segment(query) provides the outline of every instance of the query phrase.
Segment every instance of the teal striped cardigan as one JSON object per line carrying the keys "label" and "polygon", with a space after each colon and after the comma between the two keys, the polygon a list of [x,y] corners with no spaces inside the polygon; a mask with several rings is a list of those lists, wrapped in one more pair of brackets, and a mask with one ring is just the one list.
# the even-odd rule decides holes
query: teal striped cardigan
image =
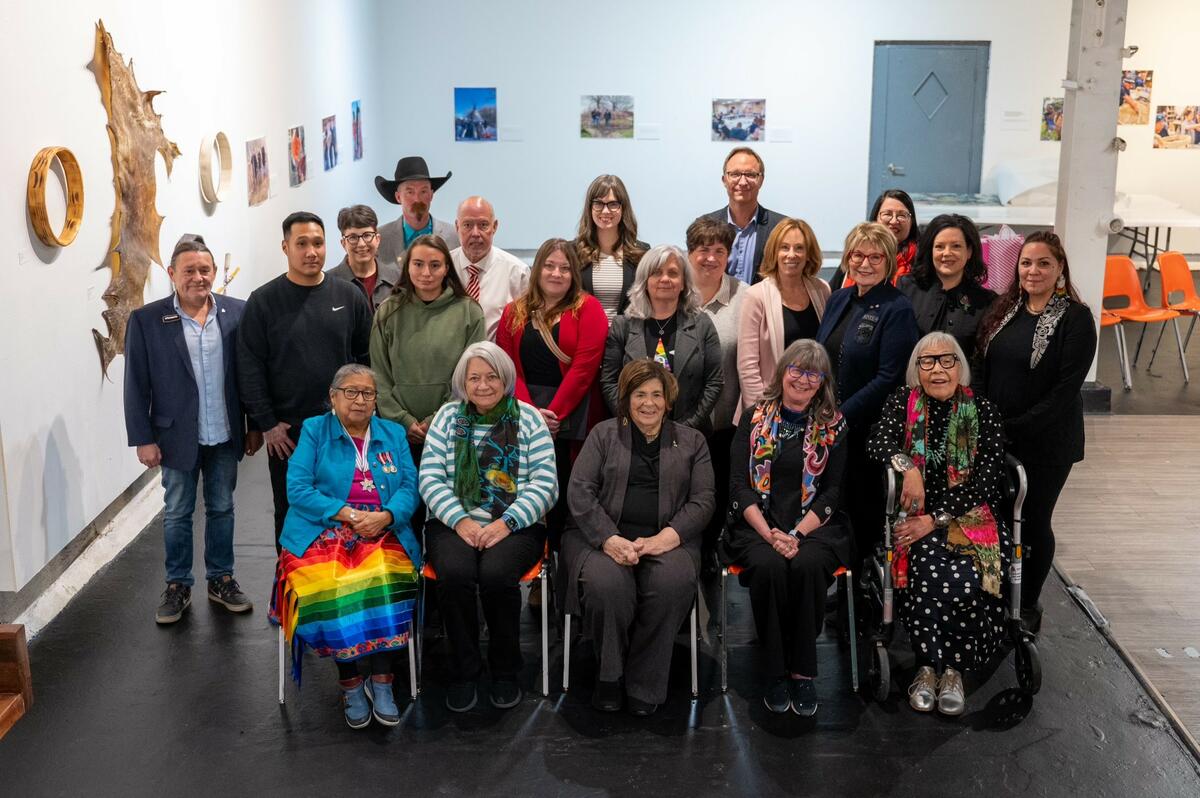
{"label": "teal striped cardigan", "polygon": [[[554,504],[559,494],[554,443],[540,411],[528,404],[519,401],[520,415],[518,442],[520,456],[517,478],[517,497],[503,515],[506,521],[510,516],[520,529],[539,522]],[[419,491],[431,514],[451,529],[469,514],[453,490],[455,479],[453,421],[462,403],[452,399],[438,410],[429,427],[420,466]],[[494,520],[484,508],[472,508],[469,516],[484,526]],[[488,430],[478,427],[473,430],[473,442],[478,445]]]}

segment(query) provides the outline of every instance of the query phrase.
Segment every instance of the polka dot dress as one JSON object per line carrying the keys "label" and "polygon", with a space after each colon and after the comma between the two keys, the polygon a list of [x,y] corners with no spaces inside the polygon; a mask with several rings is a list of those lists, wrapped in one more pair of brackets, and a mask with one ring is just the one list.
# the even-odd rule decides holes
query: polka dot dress
{"label": "polka dot dress", "polygon": [[[984,591],[970,555],[952,553],[945,545],[946,530],[935,530],[912,546],[909,553],[909,587],[898,591],[900,620],[906,626],[918,664],[968,671],[982,667],[1000,648],[1005,638],[1003,600]],[[1001,418],[988,400],[976,397],[979,426],[978,448],[969,481],[952,489],[948,487],[943,448],[948,427],[950,402],[928,401],[927,443],[930,452],[925,471],[926,513],[944,510],[956,518],[985,502],[990,504],[995,515],[999,517],[1003,462]],[[904,387],[889,399],[867,447],[872,457],[885,462],[901,450],[904,442],[905,407],[909,389]],[[998,517],[1004,581],[1001,592],[1006,592],[1011,540],[1007,529]]]}

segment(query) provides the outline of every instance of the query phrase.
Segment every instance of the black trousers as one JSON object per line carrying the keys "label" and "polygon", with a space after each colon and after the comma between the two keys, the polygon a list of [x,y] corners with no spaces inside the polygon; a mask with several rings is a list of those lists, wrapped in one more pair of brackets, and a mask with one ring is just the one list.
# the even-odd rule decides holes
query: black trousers
{"label": "black trousers", "polygon": [[744,546],[738,559],[744,568],[743,578],[748,580],[753,614],[762,653],[765,678],[772,680],[794,673],[812,677],[817,675],[816,641],[824,621],[826,593],[833,580],[833,574],[841,564],[834,549],[822,541],[810,538],[802,539],[797,553],[790,561],[778,553],[765,540],[759,539]]}
{"label": "black trousers", "polygon": [[451,651],[450,674],[452,682],[466,682],[478,678],[482,671],[476,594],[478,593],[489,631],[488,664],[492,679],[515,680],[523,665],[519,640],[521,601],[519,580],[541,557],[545,543],[545,526],[535,525],[511,534],[491,548],[481,551],[472,548],[453,530],[432,517],[426,523],[425,534],[428,557],[437,574],[436,593]]}
{"label": "black trousers", "polygon": [[850,447],[847,458],[847,465],[843,486],[843,499],[841,504],[850,519],[855,547],[852,557],[855,564],[870,555],[878,542],[882,540],[886,500],[886,491],[883,479],[883,467],[866,455],[866,434],[861,437],[852,434],[848,442]]}
{"label": "black trousers", "polygon": [[[373,654],[363,658],[368,665],[368,670],[371,675],[388,675],[392,674],[393,658],[393,652],[388,651]],[[359,664],[360,660],[348,661],[341,661],[335,660],[339,680],[347,681],[356,678],[360,675]]]}
{"label": "black trousers", "polygon": [[555,439],[556,470],[558,482],[560,489],[558,499],[546,515],[547,536],[551,550],[557,552],[560,548],[560,542],[568,515],[566,486],[568,486],[572,469],[572,456],[573,442],[569,440],[563,440]]}
{"label": "black trousers", "polygon": [[[273,456],[268,453],[268,466],[274,506],[275,545],[278,555],[281,550],[280,540],[289,505],[287,490],[287,484],[288,460]],[[293,444],[298,444],[301,431],[302,423],[296,423],[291,426],[287,433]]]}
{"label": "black trousers", "polygon": [[1049,464],[1036,462],[1033,458],[1023,460],[1028,482],[1028,489],[1023,507],[1024,523],[1022,529],[1022,542],[1024,550],[1022,582],[1022,609],[1031,609],[1037,606],[1045,582],[1051,572],[1055,548],[1055,539],[1052,527],[1052,517],[1058,499],[1072,468],[1072,464]]}
{"label": "black trousers", "polygon": [[[707,441],[710,452],[714,474],[715,500],[714,511],[708,525],[703,532],[702,543],[703,557],[702,562],[708,562],[709,553],[715,550],[717,540],[726,522],[729,506],[729,495],[731,463],[730,450],[737,429],[733,427],[713,432],[708,436]],[[746,468],[746,458],[744,454],[739,458],[739,467]]]}

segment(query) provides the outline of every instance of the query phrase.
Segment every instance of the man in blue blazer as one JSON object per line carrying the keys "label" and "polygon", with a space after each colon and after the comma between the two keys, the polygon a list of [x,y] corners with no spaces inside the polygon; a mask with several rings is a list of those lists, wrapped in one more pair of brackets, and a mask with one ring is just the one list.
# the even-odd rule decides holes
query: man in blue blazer
{"label": "man in blue blazer", "polygon": [[213,257],[201,236],[185,235],[175,247],[168,269],[174,288],[172,295],[133,311],[126,326],[124,407],[129,446],[136,446],[139,461],[148,468],[161,466],[165,498],[164,527],[167,587],[155,615],[159,625],[178,621],[190,604],[193,550],[192,523],[199,477],[202,473],[206,515],[205,565],[209,599],[239,614],[253,607],[233,577],[234,492],[238,462],[244,453],[253,454],[261,445],[261,432],[246,432],[246,419],[239,396],[236,369],[236,333],[245,302],[211,293],[216,270]]}

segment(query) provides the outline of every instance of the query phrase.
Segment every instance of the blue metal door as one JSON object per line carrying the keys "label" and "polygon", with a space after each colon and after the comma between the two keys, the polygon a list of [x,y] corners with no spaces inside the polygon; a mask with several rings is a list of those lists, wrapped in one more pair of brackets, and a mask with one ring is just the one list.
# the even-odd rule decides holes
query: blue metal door
{"label": "blue metal door", "polygon": [[912,193],[978,193],[980,183],[989,43],[877,42],[875,47],[868,205],[884,189],[899,188]]}

